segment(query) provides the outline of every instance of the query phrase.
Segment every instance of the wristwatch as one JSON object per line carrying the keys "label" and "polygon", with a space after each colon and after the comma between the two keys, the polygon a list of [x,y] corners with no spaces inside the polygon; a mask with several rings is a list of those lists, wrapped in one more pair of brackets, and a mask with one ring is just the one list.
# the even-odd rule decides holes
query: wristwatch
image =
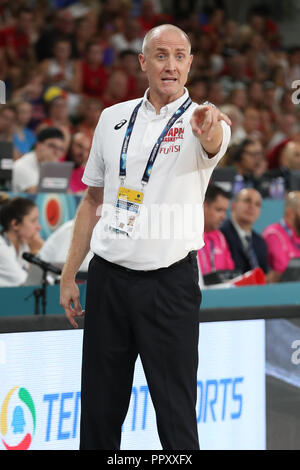
{"label": "wristwatch", "polygon": [[216,106],[212,103],[208,101],[206,101],[201,104],[204,106],[210,106],[214,108],[216,108]]}

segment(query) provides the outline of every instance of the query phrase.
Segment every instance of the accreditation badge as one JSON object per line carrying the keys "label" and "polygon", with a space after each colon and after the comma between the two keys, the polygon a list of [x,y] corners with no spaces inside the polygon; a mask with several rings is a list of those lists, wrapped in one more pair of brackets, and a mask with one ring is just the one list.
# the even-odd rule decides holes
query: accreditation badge
{"label": "accreditation badge", "polygon": [[110,226],[114,231],[125,233],[129,236],[131,236],[135,230],[137,218],[143,201],[143,192],[123,186],[120,186],[118,192],[116,204],[114,210],[112,221]]}

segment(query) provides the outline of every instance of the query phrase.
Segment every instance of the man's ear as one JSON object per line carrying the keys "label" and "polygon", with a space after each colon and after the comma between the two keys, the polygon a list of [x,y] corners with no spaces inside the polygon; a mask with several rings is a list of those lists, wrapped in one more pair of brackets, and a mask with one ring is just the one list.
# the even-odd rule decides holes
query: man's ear
{"label": "man's ear", "polygon": [[145,72],[146,72],[146,60],[144,54],[140,53],[138,56],[139,61],[141,68],[142,71]]}

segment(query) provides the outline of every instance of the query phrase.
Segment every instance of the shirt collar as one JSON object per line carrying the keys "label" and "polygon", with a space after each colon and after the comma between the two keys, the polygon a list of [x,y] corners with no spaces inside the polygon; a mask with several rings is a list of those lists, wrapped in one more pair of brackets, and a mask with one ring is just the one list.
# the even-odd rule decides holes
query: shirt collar
{"label": "shirt collar", "polygon": [[[184,87],[184,93],[181,97],[176,100],[171,102],[164,106],[160,109],[160,116],[162,116],[172,114],[179,108],[182,103],[184,103],[189,96],[189,92],[188,92],[187,88]],[[149,100],[148,97],[149,87],[145,92],[143,99],[143,107],[144,107],[146,111],[151,111],[155,113],[156,114],[155,108]]]}
{"label": "shirt collar", "polygon": [[252,232],[247,232],[241,228],[239,224],[235,221],[233,217],[231,219],[232,223],[238,234],[241,239],[245,240],[245,237],[250,235],[251,237]]}

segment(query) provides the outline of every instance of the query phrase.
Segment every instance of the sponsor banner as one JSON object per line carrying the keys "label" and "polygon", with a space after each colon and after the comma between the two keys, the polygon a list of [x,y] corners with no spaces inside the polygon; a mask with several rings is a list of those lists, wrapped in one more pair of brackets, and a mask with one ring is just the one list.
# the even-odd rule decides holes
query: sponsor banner
{"label": "sponsor banner", "polygon": [[[82,330],[63,330],[23,333],[0,334],[0,450],[38,450],[79,449],[81,356],[82,348]],[[200,328],[197,416],[201,449],[265,449],[265,343],[264,320],[234,322],[208,323],[202,324]],[[131,398],[128,413],[122,428],[121,450],[161,449],[156,427],[155,415],[149,391],[140,360],[137,359]]]}

